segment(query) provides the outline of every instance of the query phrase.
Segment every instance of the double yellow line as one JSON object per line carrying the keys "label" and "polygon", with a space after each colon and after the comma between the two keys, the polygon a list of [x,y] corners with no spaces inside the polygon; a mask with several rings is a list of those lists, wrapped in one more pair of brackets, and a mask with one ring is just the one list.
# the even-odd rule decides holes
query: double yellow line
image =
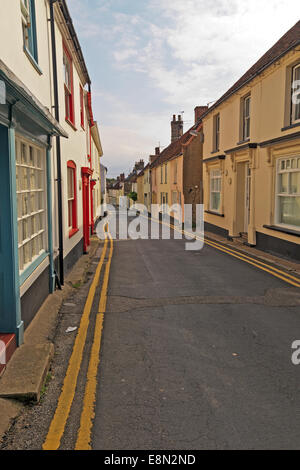
{"label": "double yellow line", "polygon": [[74,398],[86,340],[88,329],[90,322],[90,315],[97,287],[99,282],[107,251],[108,241],[110,239],[110,249],[108,261],[105,270],[96,322],[93,342],[90,357],[85,390],[83,406],[76,445],[76,450],[86,450],[91,449],[91,441],[92,421],[94,417],[94,412],[96,396],[98,365],[99,366],[104,314],[106,309],[108,284],[111,264],[113,253],[113,240],[110,234],[107,232],[101,257],[92,282],[85,305],[80,325],[71,356],[56,410],[47,435],[43,448],[45,450],[55,450],[59,449]]}
{"label": "double yellow line", "polygon": [[174,230],[178,232],[204,242],[205,244],[210,246],[235,258],[243,261],[278,278],[291,285],[300,288],[300,279],[286,272],[266,263],[262,262],[257,259],[230,248],[212,240],[205,238],[199,236],[181,229],[179,229],[173,225],[152,218],[150,219],[158,222],[163,225],[168,226]]}

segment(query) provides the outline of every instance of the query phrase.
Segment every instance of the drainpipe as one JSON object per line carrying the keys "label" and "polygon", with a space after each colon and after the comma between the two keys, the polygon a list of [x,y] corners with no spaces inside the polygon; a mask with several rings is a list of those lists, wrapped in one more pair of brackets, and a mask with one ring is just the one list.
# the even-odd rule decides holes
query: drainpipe
{"label": "drainpipe", "polygon": [[[58,220],[59,242],[59,280],[61,285],[64,285],[64,259],[63,255],[64,249],[63,242],[63,220],[62,216],[63,212],[62,201],[62,187],[61,164],[61,147],[60,138],[58,135],[56,138],[56,146],[57,168],[57,179],[58,205]],[[56,40],[55,33],[54,10],[53,5],[58,0],[50,0],[50,16],[51,32],[52,54],[53,79],[54,95],[54,100],[55,118],[59,123],[59,107],[58,88],[57,65]]]}

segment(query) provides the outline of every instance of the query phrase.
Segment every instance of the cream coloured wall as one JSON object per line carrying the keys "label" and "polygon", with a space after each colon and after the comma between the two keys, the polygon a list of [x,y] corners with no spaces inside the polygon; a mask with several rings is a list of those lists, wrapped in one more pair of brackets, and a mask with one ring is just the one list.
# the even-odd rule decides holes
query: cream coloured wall
{"label": "cream coloured wall", "polygon": [[42,103],[46,107],[51,108],[51,88],[50,83],[51,59],[49,45],[48,5],[48,1],[44,0],[36,1],[37,40],[38,46],[38,64],[40,72],[34,67],[23,49],[23,42],[22,19],[20,4],[20,0],[1,0],[1,10],[6,12],[0,15],[0,58],[19,78]]}
{"label": "cream coloured wall", "polygon": [[[203,119],[204,136],[203,159],[210,159],[204,166],[203,176],[204,182],[204,200],[206,212],[210,210],[210,172],[215,169],[220,169],[222,176],[221,207],[219,215],[206,213],[205,222],[227,230],[230,236],[238,236],[239,232],[243,231],[243,220],[245,213],[245,165],[249,163],[251,170],[250,218],[248,229],[248,239],[250,243],[256,244],[256,232],[299,244],[299,237],[286,233],[274,231],[264,227],[276,225],[275,209],[276,167],[278,158],[287,156],[300,155],[300,139],[295,139],[290,141],[270,143],[266,146],[260,146],[261,143],[297,132],[297,128],[284,128],[289,126],[289,108],[291,92],[291,69],[295,64],[300,62],[300,51],[294,50],[268,69],[214,110]],[[258,144],[256,148],[247,148],[247,142],[241,144],[241,99],[251,92],[251,109],[250,144]],[[213,153],[213,144],[214,116],[220,112],[220,144],[218,152]],[[221,155],[226,155],[225,160],[217,159]],[[246,148],[238,148],[246,145]]]}
{"label": "cream coloured wall", "polygon": [[[60,113],[60,123],[69,135],[69,139],[61,139],[62,181],[63,202],[64,238],[64,251],[66,256],[77,244],[83,236],[83,212],[81,174],[81,167],[90,167],[90,163],[88,159],[89,149],[89,129],[86,109],[85,112],[85,129],[82,129],[80,121],[80,86],[85,85],[80,78],[78,69],[75,65],[75,59],[70,42],[56,23],[56,38],[57,60],[59,101]],[[69,230],[67,225],[68,215],[67,192],[67,163],[70,159],[76,163],[77,185],[77,218],[79,231],[69,239]],[[64,86],[63,63],[63,43],[65,42],[73,59],[73,81],[75,126],[70,125],[65,119],[65,103]]]}

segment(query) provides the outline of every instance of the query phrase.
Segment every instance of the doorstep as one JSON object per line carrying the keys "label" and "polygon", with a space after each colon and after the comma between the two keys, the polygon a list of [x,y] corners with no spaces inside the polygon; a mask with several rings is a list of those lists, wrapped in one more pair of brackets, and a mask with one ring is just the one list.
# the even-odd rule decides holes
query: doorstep
{"label": "doorstep", "polygon": [[[16,334],[4,334],[0,333],[0,376],[3,374],[9,361],[16,350],[17,348]],[[1,363],[4,362],[4,364]],[[1,360],[4,359],[6,360]]]}

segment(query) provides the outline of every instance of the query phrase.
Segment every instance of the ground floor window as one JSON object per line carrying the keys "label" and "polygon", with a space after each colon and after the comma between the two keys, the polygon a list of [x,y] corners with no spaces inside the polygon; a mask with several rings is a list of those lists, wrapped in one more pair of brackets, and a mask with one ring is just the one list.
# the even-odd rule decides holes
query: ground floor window
{"label": "ground floor window", "polygon": [[77,208],[76,185],[76,164],[72,161],[67,162],[67,186],[68,196],[67,194],[68,200],[68,220],[69,236],[71,236],[78,230],[77,223]]}
{"label": "ground floor window", "polygon": [[221,204],[221,171],[219,170],[212,170],[210,173],[210,210],[216,212],[220,212]]}
{"label": "ground floor window", "polygon": [[178,195],[177,191],[172,191],[172,205],[176,204],[180,201],[178,199]]}
{"label": "ground floor window", "polygon": [[46,233],[47,229],[46,218],[46,181],[45,166],[46,154],[45,150],[20,138],[16,138],[16,180],[18,215],[18,238],[19,262],[20,274],[37,258],[46,250]]}
{"label": "ground floor window", "polygon": [[161,204],[163,212],[166,213],[168,212],[167,206],[168,204],[168,193],[166,193],[162,192],[161,195]]}
{"label": "ground floor window", "polygon": [[287,226],[300,228],[300,155],[296,157],[280,159],[277,163],[277,180],[276,203],[276,223]]}

